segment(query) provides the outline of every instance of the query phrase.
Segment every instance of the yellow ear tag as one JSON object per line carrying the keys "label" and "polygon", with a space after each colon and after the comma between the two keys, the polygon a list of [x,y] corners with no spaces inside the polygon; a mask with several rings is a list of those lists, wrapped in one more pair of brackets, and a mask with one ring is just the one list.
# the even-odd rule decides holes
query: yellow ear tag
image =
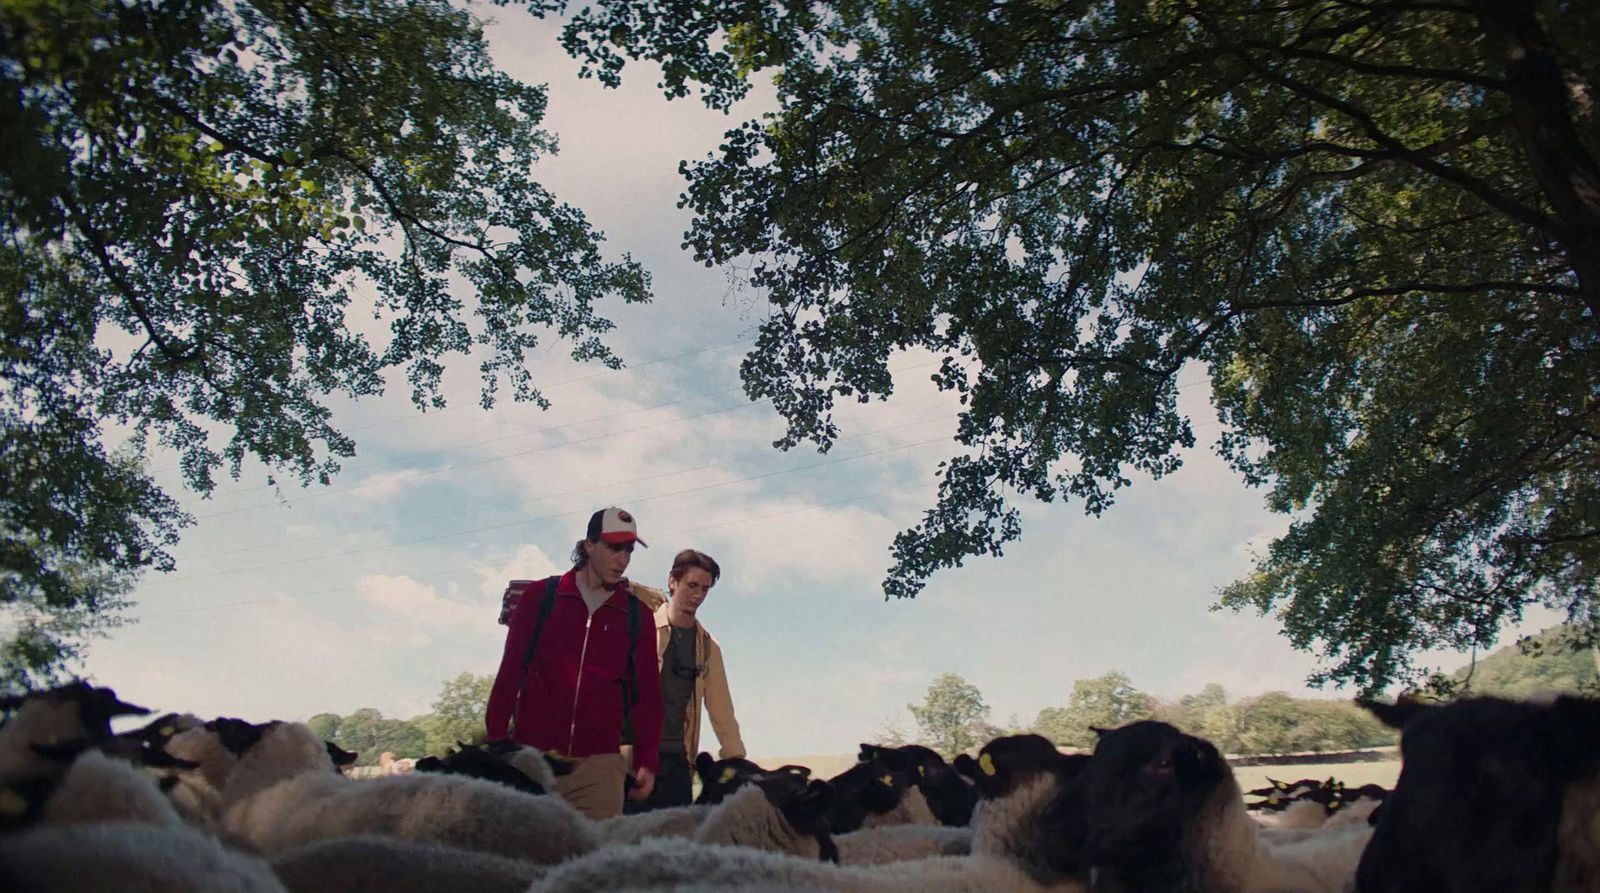
{"label": "yellow ear tag", "polygon": [[25,813],[27,808],[26,801],[10,787],[0,789],[0,815],[11,816],[19,816]]}
{"label": "yellow ear tag", "polygon": [[1288,790],[1288,785],[1283,782],[1275,782],[1275,787],[1279,790]]}
{"label": "yellow ear tag", "polygon": [[170,737],[176,734],[176,729],[172,726],[169,725],[161,727],[158,731],[159,735],[163,737]]}
{"label": "yellow ear tag", "polygon": [[736,774],[735,768],[729,767],[724,769],[719,778],[719,784],[727,784],[733,779]]}
{"label": "yellow ear tag", "polygon": [[891,775],[885,775],[878,778],[879,783],[886,787],[893,787],[893,780]]}
{"label": "yellow ear tag", "polygon": [[985,753],[979,757],[978,764],[981,771],[986,775],[992,776],[996,774],[996,769],[991,754]]}
{"label": "yellow ear tag", "polygon": [[919,777],[926,777],[926,766],[918,766],[918,773]]}

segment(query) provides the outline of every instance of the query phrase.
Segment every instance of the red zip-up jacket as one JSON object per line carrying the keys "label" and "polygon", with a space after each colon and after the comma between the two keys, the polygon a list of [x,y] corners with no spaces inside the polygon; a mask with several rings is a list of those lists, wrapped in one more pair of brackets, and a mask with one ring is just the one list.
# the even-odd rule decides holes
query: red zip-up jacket
{"label": "red zip-up jacket", "polygon": [[[560,577],[553,606],[524,680],[521,661],[531,638],[546,585],[544,580],[534,581],[519,600],[511,616],[504,653],[486,708],[486,729],[490,740],[510,737],[522,744],[575,757],[618,752],[621,742],[623,707],[622,679],[626,672],[629,634],[627,600],[634,597],[623,581],[591,617],[577,587],[573,570]],[[657,771],[664,714],[651,610],[639,605],[641,627],[635,648],[634,667],[640,700],[632,710],[634,765]]]}

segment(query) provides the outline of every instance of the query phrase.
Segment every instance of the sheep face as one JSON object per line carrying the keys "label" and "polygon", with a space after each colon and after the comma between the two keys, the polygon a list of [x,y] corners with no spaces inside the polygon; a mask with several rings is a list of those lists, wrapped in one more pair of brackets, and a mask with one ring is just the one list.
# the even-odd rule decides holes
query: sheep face
{"label": "sheep face", "polygon": [[836,792],[827,781],[809,780],[794,772],[781,771],[758,775],[750,781],[761,789],[770,803],[781,812],[784,820],[796,834],[816,839],[819,845],[821,860],[838,863],[838,852],[830,833],[830,810]]}
{"label": "sheep face", "polygon": [[860,763],[829,780],[835,792],[829,817],[834,833],[845,833],[860,829],[868,814],[881,815],[894,809],[901,801],[909,784],[908,773],[894,770],[876,758]]}
{"label": "sheep face", "polygon": [[[1395,789],[1387,798],[1357,872],[1357,890],[1366,893],[1427,889],[1450,893],[1491,890],[1515,893],[1561,889],[1595,889],[1596,879],[1574,885],[1557,882],[1558,874],[1569,873],[1574,862],[1589,862],[1594,845],[1592,832],[1564,840],[1562,827],[1592,826],[1595,807],[1577,795],[1593,784],[1600,760],[1592,745],[1600,731],[1600,702],[1565,697],[1544,705],[1478,697],[1439,707],[1410,708],[1403,712],[1402,770]],[[1588,815],[1567,814],[1572,809],[1588,809]],[[1372,711],[1387,721],[1390,711]]]}
{"label": "sheep face", "polygon": [[1070,757],[1060,753],[1052,742],[1042,736],[1029,734],[998,738],[985,745],[978,758],[957,757],[957,770],[972,780],[980,797],[991,800],[1007,796],[1019,786],[1037,778],[1040,774],[1066,767],[1075,775],[1076,767],[1087,761],[1087,757]]}
{"label": "sheep face", "polygon": [[1164,723],[1145,720],[1104,733],[1078,780],[1087,823],[1087,845],[1096,866],[1163,861],[1178,851],[1191,819],[1200,812],[1219,784],[1230,774],[1215,746]]}
{"label": "sheep face", "polygon": [[701,784],[701,791],[693,803],[699,805],[708,805],[722,802],[729,795],[766,770],[747,759],[739,758],[716,760],[707,752],[702,752],[696,757],[694,768]]}
{"label": "sheep face", "polygon": [[264,734],[280,723],[274,721],[262,724],[253,724],[241,719],[226,717],[220,717],[205,724],[206,729],[215,733],[222,746],[236,757],[241,756],[258,743]]}
{"label": "sheep face", "polygon": [[921,745],[904,745],[892,748],[862,742],[860,746],[860,760],[877,759],[891,768],[907,772],[911,784],[921,789],[930,809],[941,824],[949,826],[965,826],[969,823],[977,797],[975,787],[936,752]]}

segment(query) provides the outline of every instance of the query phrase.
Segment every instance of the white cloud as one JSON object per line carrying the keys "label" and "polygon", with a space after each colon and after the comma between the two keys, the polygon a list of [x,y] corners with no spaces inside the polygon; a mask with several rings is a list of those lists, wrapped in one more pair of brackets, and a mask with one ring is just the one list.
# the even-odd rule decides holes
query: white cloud
{"label": "white cloud", "polygon": [[442,597],[434,586],[417,582],[409,577],[369,574],[358,579],[355,584],[356,592],[367,604],[403,618],[418,629],[435,627],[470,625],[481,619],[480,614],[468,605]]}

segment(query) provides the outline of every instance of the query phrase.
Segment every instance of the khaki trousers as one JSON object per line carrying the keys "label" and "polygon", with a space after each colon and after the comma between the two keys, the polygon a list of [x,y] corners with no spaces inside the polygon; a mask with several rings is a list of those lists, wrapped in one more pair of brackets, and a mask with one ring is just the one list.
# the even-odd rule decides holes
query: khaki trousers
{"label": "khaki trousers", "polygon": [[557,789],[560,796],[573,807],[593,821],[622,815],[624,793],[624,778],[628,769],[621,753],[611,753],[579,758],[570,774],[557,778]]}

